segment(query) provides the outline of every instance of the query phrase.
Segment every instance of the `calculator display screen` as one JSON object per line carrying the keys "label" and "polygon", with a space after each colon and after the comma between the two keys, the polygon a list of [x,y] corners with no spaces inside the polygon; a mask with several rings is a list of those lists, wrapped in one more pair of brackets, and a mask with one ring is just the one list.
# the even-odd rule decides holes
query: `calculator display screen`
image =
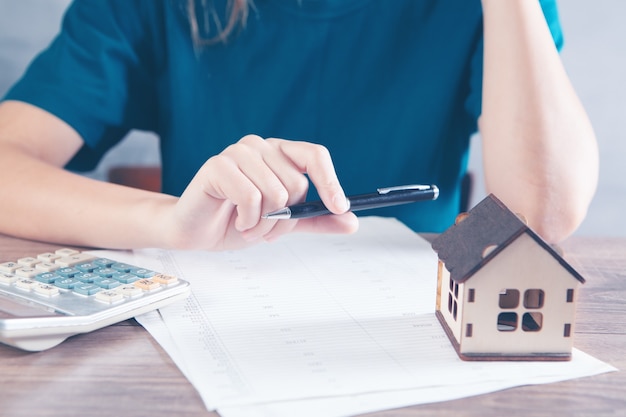
{"label": "calculator display screen", "polygon": [[61,316],[63,315],[51,309],[49,309],[39,306],[14,301],[5,297],[0,296],[0,319],[35,317],[41,317]]}

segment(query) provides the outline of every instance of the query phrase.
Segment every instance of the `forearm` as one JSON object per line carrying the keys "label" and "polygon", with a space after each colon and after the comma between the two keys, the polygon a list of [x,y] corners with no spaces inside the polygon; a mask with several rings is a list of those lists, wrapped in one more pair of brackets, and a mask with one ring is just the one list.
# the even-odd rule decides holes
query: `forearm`
{"label": "forearm", "polygon": [[483,0],[485,40],[484,51],[483,106],[480,127],[483,140],[483,156],[487,191],[496,194],[514,211],[524,214],[533,228],[549,241],[558,242],[573,232],[583,219],[596,187],[598,166],[597,148],[592,127],[563,67],[537,0]]}
{"label": "forearm", "polygon": [[[155,247],[170,249],[197,249],[212,250],[239,249],[264,240],[273,240],[291,231],[351,233],[359,226],[353,213],[344,213],[347,209],[346,199],[337,179],[327,149],[314,144],[273,139],[266,140],[250,135],[207,161],[188,185],[180,198],[97,181],[69,173],[57,167],[64,157],[40,159],[32,146],[24,149],[16,141],[2,140],[0,131],[0,221],[0,232],[20,237],[72,245],[120,249]],[[307,193],[308,181],[303,172],[308,173],[325,203],[338,216],[322,216],[311,219],[282,221],[261,219],[261,214],[301,201]]]}
{"label": "forearm", "polygon": [[93,180],[67,172],[37,159],[9,146],[5,146],[0,153],[0,164],[3,168],[0,174],[0,201],[0,232],[30,239],[94,247],[119,248],[134,248],[150,246],[167,246],[167,232],[162,229],[166,223],[160,220],[165,212],[175,204],[175,197],[147,192]]}

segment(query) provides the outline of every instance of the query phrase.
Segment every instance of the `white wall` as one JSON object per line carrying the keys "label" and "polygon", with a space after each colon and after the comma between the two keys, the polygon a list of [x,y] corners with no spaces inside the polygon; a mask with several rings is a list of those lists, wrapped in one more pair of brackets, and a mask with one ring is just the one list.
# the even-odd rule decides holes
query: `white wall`
{"label": "white wall", "polygon": [[[600,180],[597,192],[586,219],[575,234],[583,235],[626,236],[626,224],[623,220],[626,209],[626,99],[626,26],[623,21],[626,14],[626,0],[561,0],[558,2],[565,40],[562,58],[567,71],[589,115],[597,135],[600,151]],[[471,169],[480,176],[480,140],[474,140],[470,160]],[[473,196],[474,204],[484,196],[484,188],[480,185]]]}
{"label": "white wall", "polygon": [[[67,0],[0,0],[0,96],[4,95],[14,81],[18,79],[29,63],[37,53],[48,45],[59,29],[63,13],[71,1]],[[158,139],[154,135],[138,131],[132,133],[116,148],[106,155],[96,170],[85,175],[100,179],[106,179],[108,170],[111,166],[128,164],[137,165],[150,165],[159,164]]]}
{"label": "white wall", "polygon": [[600,147],[600,179],[599,188],[587,218],[578,233],[588,235],[597,234],[619,236],[626,236],[626,223],[624,219],[626,208],[626,118],[626,26],[623,21],[626,16],[626,2],[622,0],[562,0],[561,12],[566,42],[562,56],[573,83],[577,90],[594,126]]}
{"label": "white wall", "polygon": [[23,71],[36,52],[49,44],[53,35],[58,31],[62,14],[70,0],[0,0],[0,95],[3,95],[13,82]]}

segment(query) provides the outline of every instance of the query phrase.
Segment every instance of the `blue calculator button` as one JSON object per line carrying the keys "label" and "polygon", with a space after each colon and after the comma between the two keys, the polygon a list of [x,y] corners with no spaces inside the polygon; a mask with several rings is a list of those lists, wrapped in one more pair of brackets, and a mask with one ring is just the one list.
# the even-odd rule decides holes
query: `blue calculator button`
{"label": "blue calculator button", "polygon": [[80,283],[75,285],[74,284],[73,291],[79,294],[86,295],[92,295],[102,290],[102,288],[94,284],[84,283]]}
{"label": "blue calculator button", "polygon": [[56,280],[54,283],[54,285],[60,288],[67,289],[73,289],[75,285],[79,284],[83,284],[82,282],[77,280],[73,278],[63,278]]}
{"label": "blue calculator button", "polygon": [[133,267],[131,265],[123,263],[115,263],[111,265],[110,268],[115,270],[119,272],[126,273],[130,272]]}
{"label": "blue calculator button", "polygon": [[92,283],[95,279],[100,277],[100,276],[93,273],[83,272],[85,273],[76,274],[73,278],[84,283]]}
{"label": "blue calculator button", "polygon": [[49,272],[45,273],[43,273],[36,276],[35,279],[40,282],[48,284],[53,283],[58,279],[62,279],[63,277],[62,276],[55,273]]}
{"label": "blue calculator button", "polygon": [[111,268],[100,268],[93,271],[94,273],[95,274],[101,277],[105,277],[107,278],[111,277],[115,274],[119,272]]}
{"label": "blue calculator button", "polygon": [[67,268],[63,268],[56,270],[57,274],[62,276],[71,278],[80,273],[81,272],[77,269],[73,267],[65,267]]}
{"label": "blue calculator button", "polygon": [[82,272],[90,273],[95,269],[100,268],[100,266],[94,263],[90,262],[86,263],[80,264],[74,267]]}
{"label": "blue calculator button", "polygon": [[115,277],[115,279],[125,284],[129,284],[141,279],[141,278],[133,274],[127,273],[125,274],[121,274]]}
{"label": "blue calculator button", "polygon": [[102,278],[94,280],[94,284],[102,288],[109,289],[111,289],[121,285],[121,282],[111,278]]}
{"label": "blue calculator button", "polygon": [[134,268],[129,272],[141,278],[147,278],[151,277],[156,274],[154,271],[146,269],[140,268]]}
{"label": "blue calculator button", "polygon": [[104,267],[108,268],[116,262],[110,259],[104,258],[98,258],[90,262],[101,268]]}

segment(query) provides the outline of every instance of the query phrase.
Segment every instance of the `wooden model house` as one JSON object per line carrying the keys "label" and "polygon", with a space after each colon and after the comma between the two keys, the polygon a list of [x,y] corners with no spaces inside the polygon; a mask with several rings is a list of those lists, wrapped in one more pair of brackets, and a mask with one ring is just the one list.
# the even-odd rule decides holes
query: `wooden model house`
{"label": "wooden model house", "polygon": [[518,217],[493,195],[489,195],[467,213],[460,214],[456,223],[434,240],[432,246],[439,256],[436,315],[460,357],[465,360],[569,360],[571,355],[578,285],[585,281],[560,255],[555,249],[545,242]]}

